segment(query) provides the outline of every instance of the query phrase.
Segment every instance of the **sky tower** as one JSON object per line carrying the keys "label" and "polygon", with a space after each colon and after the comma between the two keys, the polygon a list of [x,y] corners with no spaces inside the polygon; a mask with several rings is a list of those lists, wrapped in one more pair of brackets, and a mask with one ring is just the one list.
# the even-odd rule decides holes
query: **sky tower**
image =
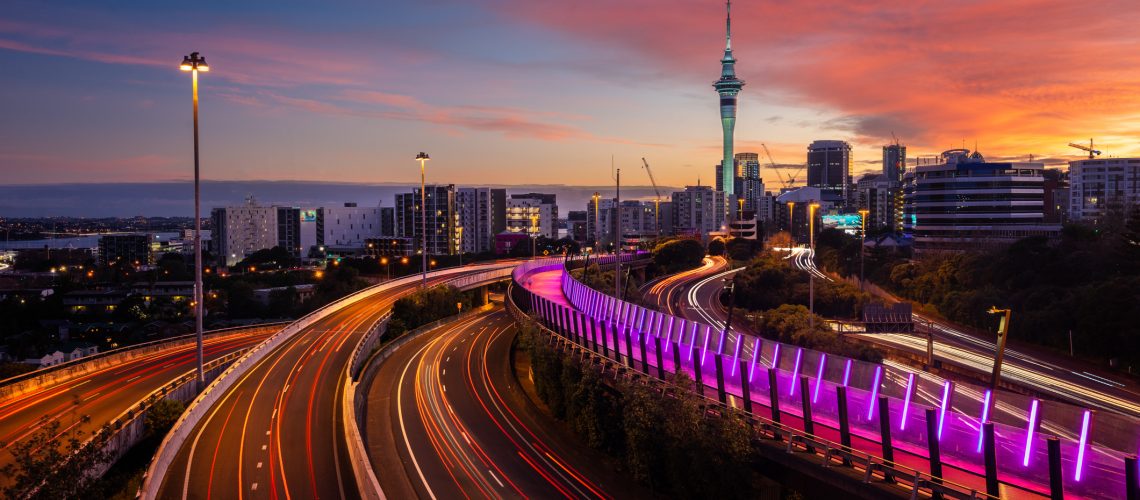
{"label": "sky tower", "polygon": [[736,116],[737,95],[746,83],[736,77],[735,68],[736,61],[732,54],[731,39],[731,0],[727,0],[726,5],[726,47],[721,61],[722,67],[721,77],[713,85],[720,97],[720,109],[723,132],[723,157],[720,177],[722,184],[719,188],[725,193],[726,199],[734,193],[735,166],[734,157],[733,139]]}

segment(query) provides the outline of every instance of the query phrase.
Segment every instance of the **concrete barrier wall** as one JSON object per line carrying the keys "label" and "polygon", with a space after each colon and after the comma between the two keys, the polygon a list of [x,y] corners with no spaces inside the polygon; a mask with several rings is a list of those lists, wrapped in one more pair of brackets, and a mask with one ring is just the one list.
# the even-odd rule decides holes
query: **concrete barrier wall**
{"label": "concrete barrier wall", "polygon": [[[190,345],[196,343],[196,333],[116,349],[58,365],[41,369],[0,381],[0,400],[43,389],[104,368],[147,356],[169,349]],[[276,322],[215,330],[204,332],[204,336],[208,338],[246,334],[266,328],[282,328],[289,322]]]}
{"label": "concrete barrier wall", "polygon": [[[288,325],[252,349],[230,366],[193,401],[164,439],[155,457],[149,466],[141,493],[142,498],[156,498],[164,475],[181,447],[197,424],[208,412],[212,405],[230,389],[240,376],[289,339],[318,321],[342,308],[385,292],[395,287],[417,282],[421,279],[421,275],[411,275],[366,288],[329,304]],[[432,277],[456,273],[456,267],[428,273]],[[487,264],[488,271],[510,266],[501,264]]]}

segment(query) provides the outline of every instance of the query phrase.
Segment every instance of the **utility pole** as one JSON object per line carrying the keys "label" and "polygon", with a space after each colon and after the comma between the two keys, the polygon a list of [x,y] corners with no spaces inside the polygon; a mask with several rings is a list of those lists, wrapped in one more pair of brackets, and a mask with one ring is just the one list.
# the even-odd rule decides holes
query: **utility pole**
{"label": "utility pole", "polygon": [[197,384],[199,392],[205,388],[204,371],[203,336],[204,298],[203,269],[201,239],[199,147],[198,90],[198,72],[206,72],[210,69],[203,56],[201,58],[198,52],[193,52],[189,56],[185,56],[180,66],[180,70],[190,72],[192,77],[194,180],[194,238],[195,260],[195,281],[193,301],[195,308],[196,352]]}
{"label": "utility pole", "polygon": [[422,240],[422,288],[427,289],[427,281],[426,277],[428,268],[427,229],[426,192],[426,185],[425,162],[431,159],[426,152],[419,152],[415,159],[420,162],[421,172],[421,188]]}
{"label": "utility pole", "polygon": [[615,194],[615,248],[615,295],[618,299],[622,299],[621,274],[621,247],[622,233],[620,205],[620,169],[616,169],[615,180],[616,185]]}

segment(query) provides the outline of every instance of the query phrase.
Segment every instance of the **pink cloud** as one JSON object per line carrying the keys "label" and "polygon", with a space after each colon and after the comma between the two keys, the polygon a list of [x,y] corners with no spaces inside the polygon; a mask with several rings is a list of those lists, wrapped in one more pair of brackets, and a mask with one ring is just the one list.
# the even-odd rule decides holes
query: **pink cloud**
{"label": "pink cloud", "polygon": [[[807,0],[792,2],[743,2],[733,5],[733,41],[739,72],[748,82],[743,95],[781,96],[784,104],[831,110],[843,117],[818,126],[852,134],[860,144],[883,144],[894,130],[914,147],[936,149],[977,137],[1002,153],[1064,151],[1067,140],[1092,135],[1115,136],[1140,113],[1140,52],[1135,49],[1134,27],[1140,22],[1140,11],[1132,0],[1085,3],[1060,0],[1017,0],[960,2],[884,0],[860,3],[841,0]],[[723,42],[723,5],[677,0],[635,0],[619,3],[608,1],[502,0],[495,5],[505,15],[568,33],[588,44],[628,50],[658,72],[689,80],[715,78]],[[1122,141],[1105,147],[1133,148]]]}

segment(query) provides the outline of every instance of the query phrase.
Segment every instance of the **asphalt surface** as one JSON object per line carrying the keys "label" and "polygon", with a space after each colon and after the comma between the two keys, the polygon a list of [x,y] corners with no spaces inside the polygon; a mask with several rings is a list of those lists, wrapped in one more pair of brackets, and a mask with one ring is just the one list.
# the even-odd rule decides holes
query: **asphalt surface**
{"label": "asphalt surface", "polygon": [[[0,468],[13,462],[11,450],[14,445],[27,439],[44,426],[54,421],[60,421],[60,431],[79,430],[85,439],[155,390],[194,369],[196,358],[194,344],[187,344],[97,370],[39,390],[0,400]],[[256,328],[247,333],[206,339],[204,343],[204,355],[207,362],[238,350],[251,347],[262,341],[275,329]],[[7,477],[0,477],[0,487],[8,484]],[[81,416],[91,417],[88,423],[82,423]]]}
{"label": "asphalt surface", "polygon": [[[246,372],[195,427],[166,473],[159,494],[159,498],[293,498],[359,498],[343,437],[340,397],[345,383],[345,369],[355,347],[370,327],[386,313],[397,299],[416,290],[419,282],[396,286],[387,292],[342,308],[295,335]],[[472,266],[429,278],[429,285],[492,269],[488,266]]]}
{"label": "asphalt surface", "polygon": [[603,498],[644,496],[636,488],[561,426],[537,410],[520,389],[511,368],[510,350],[515,333],[512,319],[500,307],[492,311],[454,323],[407,343],[383,363],[368,389],[365,434],[375,470],[388,498]]}

